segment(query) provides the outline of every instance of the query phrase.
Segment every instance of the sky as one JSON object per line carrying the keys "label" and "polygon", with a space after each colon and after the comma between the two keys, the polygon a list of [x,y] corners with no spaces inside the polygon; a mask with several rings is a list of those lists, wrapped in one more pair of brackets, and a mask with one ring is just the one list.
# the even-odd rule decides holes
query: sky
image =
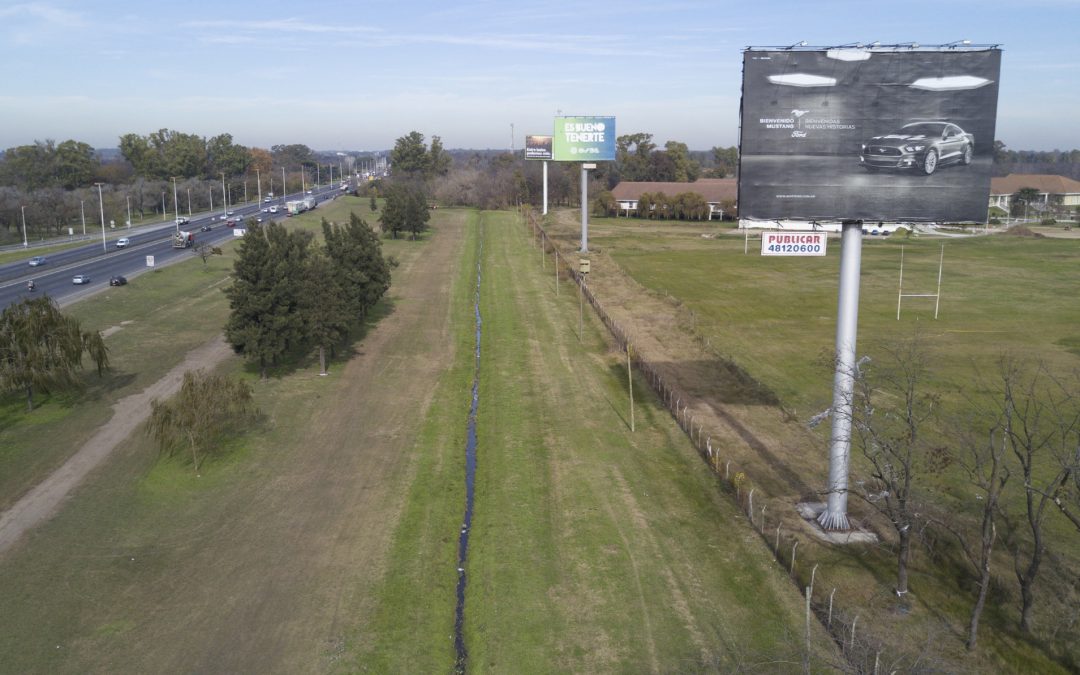
{"label": "sky", "polygon": [[120,135],[168,129],[209,137],[228,132],[238,144],[257,147],[301,143],[317,150],[383,150],[411,131],[440,136],[446,148],[522,148],[525,134],[550,134],[556,114],[616,116],[617,134],[646,132],[661,144],[674,139],[699,150],[738,144],[742,51],[747,46],[920,43],[943,44],[960,40],[1001,45],[1003,52],[996,137],[1013,150],[1080,149],[1080,0],[800,1],[593,0],[589,2],[483,1],[361,1],[197,0],[165,4],[140,0],[0,1],[0,149],[48,139],[81,141],[100,148],[116,147]]}

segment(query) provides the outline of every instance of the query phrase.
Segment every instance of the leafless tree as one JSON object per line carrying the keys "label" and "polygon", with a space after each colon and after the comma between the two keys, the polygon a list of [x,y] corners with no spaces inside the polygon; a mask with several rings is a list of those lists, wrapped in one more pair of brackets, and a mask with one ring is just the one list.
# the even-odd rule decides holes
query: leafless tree
{"label": "leafless tree", "polygon": [[924,521],[919,511],[919,472],[933,462],[941,461],[942,449],[931,446],[924,431],[936,415],[939,396],[926,390],[928,359],[917,335],[894,346],[885,346],[882,365],[869,365],[856,369],[853,399],[852,441],[868,462],[869,475],[854,481],[854,492],[888,519],[897,536],[897,595],[902,596],[908,592],[908,566],[913,535]]}
{"label": "leafless tree", "polygon": [[[1021,523],[1012,523],[1006,543],[1013,555],[1014,572],[1020,585],[1022,601],[1020,627],[1025,632],[1031,632],[1034,600],[1034,586],[1046,555],[1047,543],[1043,527],[1047,515],[1057,503],[1068,485],[1080,440],[1080,400],[1077,396],[1077,379],[1074,375],[1068,380],[1051,372],[1044,362],[1028,366],[1006,356],[1001,362],[1002,414],[1007,418],[1005,439],[1023,477],[1024,505]],[[1020,536],[1023,530],[1030,538]]]}

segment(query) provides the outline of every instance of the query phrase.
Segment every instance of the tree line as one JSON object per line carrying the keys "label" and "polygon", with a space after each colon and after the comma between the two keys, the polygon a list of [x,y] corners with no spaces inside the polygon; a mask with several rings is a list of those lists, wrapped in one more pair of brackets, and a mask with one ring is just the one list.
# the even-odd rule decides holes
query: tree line
{"label": "tree line", "polygon": [[232,285],[225,290],[230,306],[230,315],[225,328],[226,338],[235,351],[257,367],[261,378],[266,379],[269,369],[302,359],[314,350],[318,351],[321,373],[326,373],[327,351],[332,353],[358,331],[370,311],[390,287],[392,268],[397,262],[383,257],[378,235],[353,212],[344,226],[322,220],[323,243],[317,246],[311,233],[286,227],[278,221],[260,225],[251,222],[238,247]]}

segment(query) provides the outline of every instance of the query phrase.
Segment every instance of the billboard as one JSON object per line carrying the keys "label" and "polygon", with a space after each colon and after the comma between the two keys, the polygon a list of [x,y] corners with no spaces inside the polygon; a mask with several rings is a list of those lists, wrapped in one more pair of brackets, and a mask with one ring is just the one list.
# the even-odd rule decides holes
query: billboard
{"label": "billboard", "polygon": [[763,232],[761,243],[761,256],[795,256],[799,257],[812,256],[825,256],[828,237],[826,232],[778,232]]}
{"label": "billboard", "polygon": [[616,140],[615,117],[555,117],[553,152],[555,161],[614,161]]}
{"label": "billboard", "polygon": [[744,51],[738,206],[741,218],[756,219],[982,222],[986,220],[993,153],[1001,53],[999,49],[756,49]]}
{"label": "billboard", "polygon": [[525,142],[525,160],[553,160],[553,136],[531,135],[527,135]]}

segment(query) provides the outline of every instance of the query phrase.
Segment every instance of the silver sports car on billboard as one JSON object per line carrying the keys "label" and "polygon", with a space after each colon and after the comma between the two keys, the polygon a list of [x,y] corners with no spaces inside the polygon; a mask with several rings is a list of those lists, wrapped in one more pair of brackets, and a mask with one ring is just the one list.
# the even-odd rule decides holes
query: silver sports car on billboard
{"label": "silver sports car on billboard", "polygon": [[894,133],[874,137],[862,145],[860,164],[868,170],[887,169],[913,169],[928,175],[933,174],[939,166],[951,163],[971,164],[974,153],[974,136],[952,123],[941,121],[924,121],[907,124]]}

